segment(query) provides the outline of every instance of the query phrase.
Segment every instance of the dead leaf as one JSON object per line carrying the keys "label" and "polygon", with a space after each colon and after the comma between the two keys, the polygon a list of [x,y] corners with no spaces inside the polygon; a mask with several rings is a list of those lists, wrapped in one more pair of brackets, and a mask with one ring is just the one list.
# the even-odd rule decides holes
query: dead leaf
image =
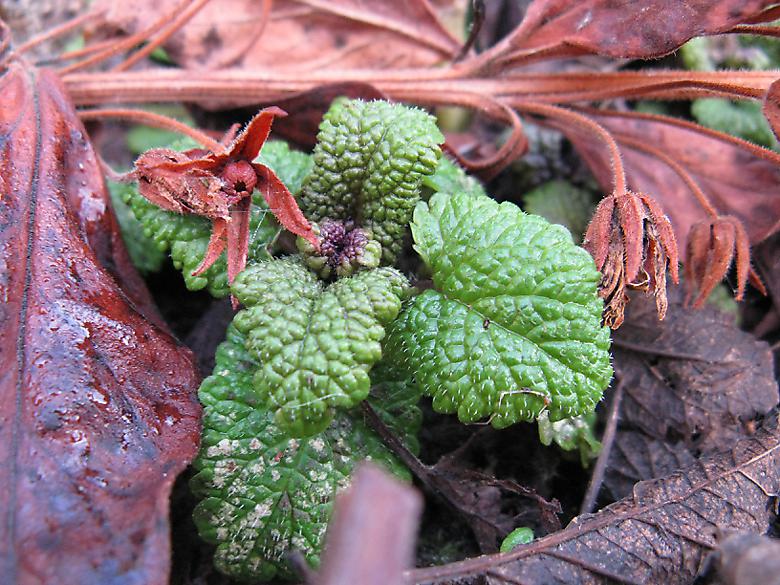
{"label": "dead leaf", "polygon": [[3,580],[9,583],[97,583],[166,584],[169,569],[168,498],[173,480],[197,452],[200,410],[195,395],[198,379],[190,352],[140,314],[148,297],[135,275],[128,282],[127,258],[94,153],[80,123],[58,80],[50,73],[28,69],[17,61],[0,78],[3,107],[0,111],[0,189],[1,307],[0,441],[4,473],[0,491],[2,568]]}
{"label": "dead leaf", "polygon": [[322,570],[310,581],[311,585],[338,585],[350,583],[365,585],[381,585],[402,583],[404,571],[413,565],[416,536],[423,505],[421,494],[411,487],[399,481],[377,467],[365,463],[355,472],[353,482],[346,491],[337,496],[334,506],[333,518],[328,527],[322,559]]}
{"label": "dead leaf", "polygon": [[706,457],[685,470],[660,479],[636,484],[632,496],[609,506],[596,514],[581,516],[572,521],[566,529],[517,548],[510,553],[484,556],[442,566],[411,570],[407,573],[411,581],[418,584],[450,583],[463,576],[487,575],[495,583],[522,583],[526,585],[558,583],[623,583],[634,584],[657,583],[689,585],[702,568],[709,552],[717,547],[716,535],[721,531],[738,530],[765,532],[776,518],[771,505],[780,487],[780,437],[777,416],[773,415],[754,437],[739,442],[732,449]]}
{"label": "dead leaf", "polygon": [[696,459],[689,449],[681,442],[674,443],[652,438],[640,431],[625,430],[619,431],[613,444],[604,481],[605,486],[615,500],[628,496],[637,482],[664,476],[674,471],[692,465]]}
{"label": "dead leaf", "polygon": [[[309,71],[321,68],[402,68],[433,65],[456,54],[461,43],[443,28],[427,0],[399,0],[391,2],[367,2],[360,0],[289,0],[273,3],[269,15],[264,13],[266,2],[255,0],[212,0],[165,45],[169,54],[181,67],[196,69],[217,69],[230,65],[241,68]],[[160,16],[160,2],[155,0],[138,0],[120,3],[108,0],[99,0],[94,7],[107,9],[106,20],[109,25],[128,32],[137,32],[150,26]]]}
{"label": "dead leaf", "polygon": [[[710,199],[720,214],[735,216],[745,225],[750,241],[754,246],[780,228],[780,199],[777,195],[780,182],[780,155],[737,139],[720,140],[704,129],[680,120],[641,114],[587,110],[587,114],[613,133],[621,146],[628,181],[631,189],[655,196],[670,217],[680,249],[684,249],[691,226],[707,216],[705,211],[677,173],[661,160],[628,144],[621,143],[622,136],[637,140],[670,157],[683,166]],[[611,171],[601,143],[592,135],[584,135],[575,128],[560,127],[585,159],[606,191],[611,188]]]}
{"label": "dead leaf", "polygon": [[741,426],[767,413],[778,404],[778,387],[773,375],[773,358],[768,345],[736,327],[731,318],[710,307],[695,311],[682,306],[682,294],[679,288],[672,288],[667,318],[661,323],[655,313],[655,303],[643,296],[633,296],[626,324],[614,334],[614,350],[616,374],[626,386],[621,408],[621,423],[640,429],[652,438],[674,442],[679,440],[692,449],[708,452],[728,445],[745,434]]}
{"label": "dead leaf", "polygon": [[763,113],[773,130],[776,137],[780,138],[780,79],[771,84],[764,99]]}
{"label": "dead leaf", "polygon": [[491,56],[500,55],[500,60],[507,63],[523,60],[530,55],[549,57],[574,56],[592,54],[623,58],[644,58],[664,56],[695,36],[723,32],[748,19],[761,13],[762,9],[774,3],[772,0],[645,0],[639,5],[633,0],[588,0],[577,2],[562,0],[537,0],[528,7],[524,21],[508,38],[493,51]]}

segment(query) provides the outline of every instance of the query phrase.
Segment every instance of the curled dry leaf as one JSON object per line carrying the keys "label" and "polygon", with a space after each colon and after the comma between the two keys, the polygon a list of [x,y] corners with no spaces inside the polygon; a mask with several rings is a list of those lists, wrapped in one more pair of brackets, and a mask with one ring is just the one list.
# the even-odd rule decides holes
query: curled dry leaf
{"label": "curled dry leaf", "polygon": [[138,180],[140,194],[159,207],[178,213],[190,213],[206,217],[212,221],[212,234],[203,260],[192,274],[200,275],[213,265],[227,247],[228,281],[232,283],[236,275],[244,269],[248,251],[251,196],[255,187],[260,191],[271,211],[285,228],[318,246],[318,240],[289,190],[268,166],[254,161],[268,137],[274,117],[287,115],[283,110],[272,106],[259,112],[229,146],[223,152],[210,152],[198,149],[179,152],[168,149],[152,149],[142,154],[135,162],[135,170],[129,175]]}
{"label": "curled dry leaf", "polygon": [[634,487],[632,496],[609,506],[598,513],[578,517],[564,530],[514,549],[511,553],[479,557],[443,566],[411,570],[407,573],[411,581],[418,584],[449,583],[462,576],[486,575],[498,582],[537,585],[556,583],[647,583],[690,584],[703,567],[709,552],[717,547],[717,536],[721,531],[738,530],[765,532],[774,520],[772,502],[780,487],[780,435],[777,418],[773,416],[753,437],[740,441],[730,450],[706,457],[684,470],[654,481],[641,482]]}
{"label": "curled dry leaf", "polygon": [[604,323],[615,330],[623,323],[629,288],[655,293],[658,318],[664,319],[668,304],[666,293],[666,271],[670,272],[673,282],[678,283],[678,252],[673,230],[668,219],[659,205],[653,198],[643,194],[627,191],[604,198],[597,207],[586,232],[583,247],[591,253],[602,276],[598,294],[605,300]]}
{"label": "curled dry leaf", "polygon": [[764,99],[763,112],[771,127],[776,137],[780,138],[780,79],[770,85]]}
{"label": "curled dry leaf", "polygon": [[748,278],[765,295],[766,291],[762,283],[750,265],[750,247],[745,229],[741,222],[733,217],[722,216],[694,223],[687,241],[685,267],[686,303],[690,302],[697,290],[699,292],[693,303],[694,307],[701,308],[717,285],[724,279],[733,260],[736,262],[737,292],[735,297],[737,301],[743,300]]}
{"label": "curled dry leaf", "polygon": [[16,61],[0,76],[0,181],[3,187],[0,202],[0,294],[2,298],[0,348],[0,457],[4,463],[0,497],[0,552],[2,580],[8,583],[95,583],[166,584],[169,564],[168,497],[174,479],[197,452],[200,409],[195,396],[198,379],[191,354],[161,328],[143,317],[149,297],[131,271],[94,153],[80,123],[58,80],[51,73],[35,71]]}

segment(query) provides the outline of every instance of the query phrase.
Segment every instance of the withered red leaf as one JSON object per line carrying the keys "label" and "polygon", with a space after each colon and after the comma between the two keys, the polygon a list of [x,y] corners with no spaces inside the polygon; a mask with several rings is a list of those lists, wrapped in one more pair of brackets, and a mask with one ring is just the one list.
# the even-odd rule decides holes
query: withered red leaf
{"label": "withered red leaf", "polygon": [[764,8],[775,3],[770,0],[644,0],[639,3],[633,0],[583,0],[576,2],[565,0],[536,0],[528,7],[525,19],[505,42],[506,46],[503,57],[509,61],[520,60],[529,56],[573,56],[585,54],[596,54],[614,57],[648,58],[661,56],[671,52],[694,36],[723,32],[761,13]]}
{"label": "withered red leaf", "polygon": [[[672,158],[687,171],[710,199],[719,213],[736,217],[745,226],[751,244],[755,245],[780,228],[780,199],[777,195],[780,182],[780,155],[735,138],[719,139],[705,129],[677,119],[640,114],[588,110],[587,114],[612,133],[620,145],[629,185],[633,190],[653,194],[670,217],[679,248],[684,250],[692,224],[708,216],[680,176],[662,160],[632,146],[637,141]],[[605,191],[611,188],[612,178],[610,163],[598,138],[583,133],[576,128],[560,126],[590,166]],[[621,142],[623,136],[631,141]]]}
{"label": "withered red leaf", "polygon": [[96,159],[83,128],[55,76],[13,62],[0,78],[3,107],[0,111],[0,176],[3,182],[0,203],[0,285],[2,334],[0,338],[0,456],[3,472],[0,493],[0,552],[2,581],[10,583],[95,583],[166,584],[169,569],[168,498],[174,479],[197,452],[200,410],[195,395],[198,379],[191,354],[162,328],[143,317],[142,310],[149,314],[148,295],[131,271]]}
{"label": "withered red leaf", "polygon": [[770,85],[764,99],[763,112],[771,127],[776,137],[780,138],[780,78]]}

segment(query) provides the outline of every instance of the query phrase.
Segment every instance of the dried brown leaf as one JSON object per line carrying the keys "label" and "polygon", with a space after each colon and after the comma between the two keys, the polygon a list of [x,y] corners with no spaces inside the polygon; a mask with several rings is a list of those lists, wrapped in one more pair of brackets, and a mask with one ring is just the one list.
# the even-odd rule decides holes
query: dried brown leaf
{"label": "dried brown leaf", "polygon": [[2,298],[0,346],[0,459],[4,462],[0,493],[0,550],[2,582],[23,584],[86,583],[166,584],[169,570],[168,496],[175,477],[196,454],[200,427],[200,410],[195,394],[198,378],[191,354],[160,327],[147,320],[149,297],[130,266],[92,147],[58,80],[51,73],[35,71],[15,61],[0,78],[3,106],[0,110],[0,294]]}
{"label": "dried brown leaf", "polygon": [[[461,43],[447,32],[426,0],[399,0],[391,2],[367,2],[360,0],[289,0],[273,3],[269,15],[265,14],[264,2],[257,0],[212,0],[165,45],[169,53],[181,67],[197,69],[216,69],[230,65],[241,68],[309,71],[322,68],[401,68],[433,65],[456,54]],[[155,0],[135,0],[131,2],[100,0],[95,7],[107,9],[106,20],[109,25],[131,33],[137,32],[151,25],[158,16],[160,3]]]}
{"label": "dried brown leaf", "polygon": [[742,425],[767,413],[778,403],[778,387],[773,374],[773,359],[768,344],[737,328],[730,318],[710,307],[697,311],[682,307],[682,295],[679,289],[671,289],[669,312],[666,321],[658,321],[653,303],[638,295],[633,299],[626,323],[614,336],[615,373],[626,386],[622,404],[621,423],[643,430],[649,437],[661,440],[682,440],[688,447],[706,452],[729,444],[743,434]]}
{"label": "dried brown leaf", "polygon": [[717,547],[717,535],[720,531],[735,530],[766,531],[775,518],[771,504],[780,487],[780,435],[777,418],[774,414],[754,437],[742,440],[729,450],[706,457],[685,470],[660,479],[636,484],[632,496],[609,506],[596,514],[579,516],[564,530],[515,549],[512,553],[485,556],[443,566],[411,570],[408,575],[417,584],[446,583],[463,576],[488,575],[494,583],[553,584],[649,583],[690,584],[704,566],[708,553]]}
{"label": "dried brown leaf", "polygon": [[780,541],[769,537],[747,532],[740,532],[735,534],[728,535],[720,544],[720,549],[717,554],[717,572],[720,585],[780,585]]}
{"label": "dried brown leaf", "polygon": [[[669,215],[680,248],[685,249],[688,234],[693,224],[706,217],[706,212],[677,173],[661,160],[632,146],[633,141],[640,141],[664,153],[683,166],[712,202],[719,214],[735,216],[745,226],[751,244],[755,245],[780,228],[780,200],[777,196],[780,179],[780,155],[725,135],[723,140],[705,129],[676,119],[648,115],[588,110],[587,114],[614,134],[621,144],[621,135],[630,137],[632,142],[621,145],[628,182],[632,189],[655,196]],[[604,157],[603,148],[596,138],[584,135],[574,127],[565,132],[586,160],[605,189],[611,188],[610,162]]]}
{"label": "dried brown leaf", "polygon": [[502,59],[509,62],[521,60],[530,56],[575,56],[585,54],[595,54],[616,57],[646,58],[657,57],[670,53],[694,36],[723,32],[744,21],[761,13],[764,8],[775,3],[771,0],[644,0],[640,5],[632,0],[587,0],[576,2],[565,0],[537,0],[531,4],[521,25],[505,42]]}
{"label": "dried brown leaf", "polygon": [[780,138],[780,79],[770,86],[765,96],[764,101],[763,112],[771,127],[776,137]]}

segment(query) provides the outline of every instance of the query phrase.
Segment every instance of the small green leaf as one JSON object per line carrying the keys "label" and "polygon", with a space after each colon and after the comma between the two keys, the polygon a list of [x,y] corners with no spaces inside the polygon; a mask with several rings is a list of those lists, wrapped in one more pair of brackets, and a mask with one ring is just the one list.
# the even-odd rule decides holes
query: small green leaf
{"label": "small green leaf", "polygon": [[534,540],[534,534],[532,529],[527,527],[519,527],[514,530],[508,535],[505,537],[500,546],[500,553],[506,553],[511,551],[519,545],[528,544]]}
{"label": "small green leaf", "polygon": [[165,254],[144,232],[143,226],[136,218],[128,206],[123,200],[123,194],[128,191],[136,190],[134,185],[109,181],[108,185],[113,207],[122,233],[122,237],[134,266],[140,271],[146,273],[159,271],[165,260]]}
{"label": "small green leaf", "polygon": [[509,202],[499,204],[486,197],[438,194],[416,208],[412,229],[416,250],[431,270],[435,287],[414,298],[389,330],[386,352],[413,373],[423,392],[433,397],[433,408],[440,412],[457,413],[461,421],[469,423],[488,417],[498,429],[522,420],[533,420],[546,410],[553,421],[592,411],[612,377],[609,330],[600,324],[603,304],[596,291],[600,277],[588,252],[574,245],[566,228],[555,226],[537,216],[528,215]]}
{"label": "small green leaf", "polygon": [[385,328],[399,313],[408,283],[403,275],[391,267],[367,270],[349,278],[340,279],[327,288],[294,257],[253,264],[237,277],[232,288],[233,294],[248,308],[237,315],[234,324],[247,338],[247,348],[262,364],[254,379],[257,396],[275,410],[275,422],[293,436],[303,436],[319,432],[329,424],[336,408],[350,408],[365,399],[370,389],[369,369],[381,358],[381,341],[385,335]]}
{"label": "small green leaf", "polygon": [[439,146],[444,140],[434,118],[422,110],[382,101],[340,100],[336,100],[323,119],[314,151],[314,167],[303,186],[301,206],[308,219],[320,223],[324,218],[356,220],[358,226],[370,230],[382,247],[384,264],[392,264],[400,251],[414,207],[419,199],[422,179],[435,171],[440,154]]}
{"label": "small green leaf", "polygon": [[[202,538],[216,545],[215,564],[219,570],[234,577],[255,582],[268,580],[276,576],[291,576],[286,557],[292,549],[300,550],[311,564],[317,565],[321,543],[331,511],[334,493],[348,485],[350,475],[360,460],[371,459],[401,478],[409,479],[408,471],[383,445],[381,439],[366,426],[358,413],[339,413],[329,428],[307,439],[292,439],[273,423],[273,413],[264,408],[252,384],[252,378],[260,365],[245,348],[245,338],[232,326],[228,329],[227,340],[218,348],[214,373],[202,383],[199,394],[204,410],[201,452],[194,465],[197,472],[191,483],[194,492],[203,499],[194,510],[194,519]],[[421,414],[416,405],[419,394],[410,386],[392,382],[376,386],[369,400],[385,422],[414,452]]]}
{"label": "small green leaf", "polygon": [[589,466],[592,459],[596,458],[601,450],[601,444],[594,434],[594,428],[596,421],[595,413],[590,413],[553,422],[549,420],[546,412],[538,417],[538,430],[541,443],[548,446],[554,442],[565,451],[579,450],[581,463],[584,468]]}
{"label": "small green leaf", "polygon": [[777,141],[767,121],[762,112],[762,106],[761,102],[743,101],[731,101],[723,99],[700,99],[694,101],[691,108],[691,112],[698,122],[704,126],[748,140],[760,145],[770,147],[776,147]]}
{"label": "small green leaf", "polygon": [[422,182],[423,187],[422,198],[427,201],[433,193],[437,192],[452,193],[464,193],[475,196],[485,196],[486,194],[483,186],[478,180],[470,176],[456,163],[443,156],[439,161],[434,174],[425,177]]}

